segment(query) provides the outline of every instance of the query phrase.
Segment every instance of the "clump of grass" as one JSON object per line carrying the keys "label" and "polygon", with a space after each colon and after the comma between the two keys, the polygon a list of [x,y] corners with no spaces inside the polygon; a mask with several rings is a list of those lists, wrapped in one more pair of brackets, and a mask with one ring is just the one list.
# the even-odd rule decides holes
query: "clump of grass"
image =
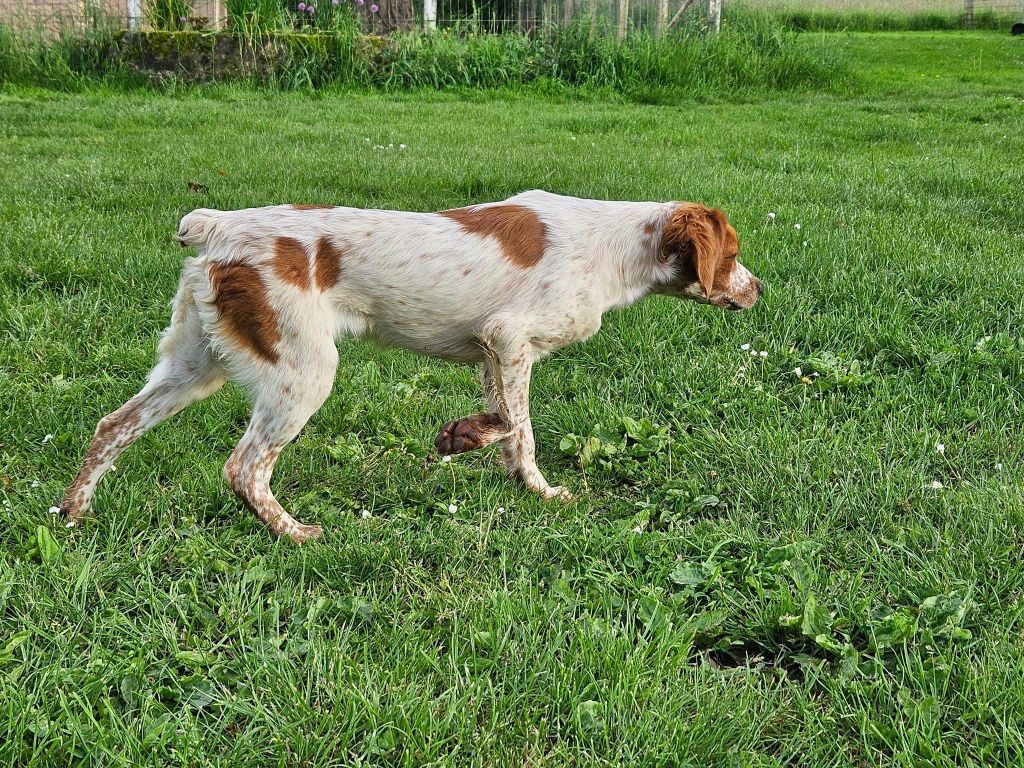
{"label": "clump of grass", "polygon": [[246,36],[259,35],[285,27],[287,22],[287,13],[281,0],[225,0],[225,9],[227,16],[229,29]]}
{"label": "clump of grass", "polygon": [[393,35],[371,74],[374,84],[392,88],[509,87],[544,80],[575,87],[606,89],[624,93],[640,100],[658,100],[682,96],[707,96],[723,91],[764,88],[781,89],[827,86],[841,75],[843,67],[835,52],[813,47],[767,15],[750,13],[727,20],[719,34],[709,35],[686,29],[660,38],[641,30],[620,42],[611,35],[592,31],[589,25],[574,25],[556,30],[550,36],[531,38],[511,33],[496,35],[443,32],[427,36],[411,34]]}
{"label": "clump of grass", "polygon": [[62,30],[56,38],[35,34],[19,33],[4,25],[0,25],[0,84],[11,83],[40,86],[61,90],[75,90],[87,85],[102,83],[138,84],[144,82],[144,78],[132,77],[113,54],[118,33],[109,26],[88,27],[83,31]]}
{"label": "clump of grass", "polygon": [[192,13],[192,8],[187,0],[150,0],[147,6],[147,17],[150,24],[157,30],[176,30],[183,29]]}

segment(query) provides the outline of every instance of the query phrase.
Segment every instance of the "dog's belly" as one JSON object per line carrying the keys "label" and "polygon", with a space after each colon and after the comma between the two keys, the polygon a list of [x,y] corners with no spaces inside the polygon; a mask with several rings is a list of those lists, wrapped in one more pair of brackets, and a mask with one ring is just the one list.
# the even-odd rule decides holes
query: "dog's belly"
{"label": "dog's belly", "polygon": [[478,339],[467,327],[404,323],[388,318],[371,320],[365,333],[366,337],[385,347],[399,347],[422,355],[466,363],[481,362],[484,358],[482,348]]}

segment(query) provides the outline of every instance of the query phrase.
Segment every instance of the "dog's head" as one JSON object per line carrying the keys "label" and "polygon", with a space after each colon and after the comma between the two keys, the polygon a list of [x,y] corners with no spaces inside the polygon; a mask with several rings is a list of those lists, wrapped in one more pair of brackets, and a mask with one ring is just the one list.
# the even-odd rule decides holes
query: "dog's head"
{"label": "dog's head", "polygon": [[761,281],[738,262],[739,240],[735,230],[720,210],[695,203],[678,203],[665,221],[657,257],[668,274],[668,280],[660,286],[660,292],[732,310],[747,309],[756,303],[763,290]]}

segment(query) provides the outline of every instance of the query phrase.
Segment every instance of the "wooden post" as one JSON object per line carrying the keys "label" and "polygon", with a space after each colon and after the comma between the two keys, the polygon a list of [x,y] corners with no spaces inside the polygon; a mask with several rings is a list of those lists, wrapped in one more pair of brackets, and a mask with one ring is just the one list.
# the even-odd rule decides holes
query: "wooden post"
{"label": "wooden post", "polygon": [[975,25],[974,12],[974,0],[964,0],[964,18],[963,25],[965,29],[974,29]]}
{"label": "wooden post", "polygon": [[437,0],[424,0],[424,9],[423,13],[424,23],[424,30],[429,31],[436,29],[437,14]]}
{"label": "wooden post", "polygon": [[718,32],[720,29],[721,22],[722,0],[709,0],[707,19],[707,26],[709,31]]}
{"label": "wooden post", "polygon": [[666,32],[666,28],[668,21],[668,0],[658,0],[657,16],[655,26],[655,33],[657,37],[661,37]]}
{"label": "wooden post", "polygon": [[629,12],[629,0],[619,0],[618,5],[618,18],[617,39],[621,41],[626,37],[627,27]]}
{"label": "wooden post", "polygon": [[571,25],[573,21],[574,11],[574,0],[563,0],[562,13],[562,26],[567,27]]}

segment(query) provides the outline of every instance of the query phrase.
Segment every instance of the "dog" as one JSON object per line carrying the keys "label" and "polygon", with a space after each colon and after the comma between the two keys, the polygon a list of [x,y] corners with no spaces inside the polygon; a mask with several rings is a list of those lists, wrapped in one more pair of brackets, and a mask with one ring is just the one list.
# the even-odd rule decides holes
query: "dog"
{"label": "dog", "polygon": [[508,472],[544,498],[570,498],[566,488],[550,486],[536,464],[528,395],[532,365],[550,352],[596,334],[606,311],[631,304],[650,294],[667,294],[731,310],[749,309],[762,294],[762,282],[738,262],[738,234],[721,211],[694,202],[611,202],[575,198],[534,190],[497,202],[432,213],[367,210],[336,206],[283,205],[232,211],[197,209],[182,218],[177,238],[181,246],[195,248],[195,256],[185,259],[169,325],[158,346],[158,360],[141,392],[100,421],[77,475],[60,507],[73,523],[90,512],[96,487],[117,456],[149,429],[233,379],[249,391],[254,405],[249,426],[224,467],[224,476],[236,495],[277,535],[301,542],[321,536],[321,527],[299,523],[280,505],[269,486],[276,459],[331,393],[339,358],[335,339],[356,335],[435,357],[481,365],[488,411],[449,421],[433,441],[440,454],[454,454],[498,443]]}

